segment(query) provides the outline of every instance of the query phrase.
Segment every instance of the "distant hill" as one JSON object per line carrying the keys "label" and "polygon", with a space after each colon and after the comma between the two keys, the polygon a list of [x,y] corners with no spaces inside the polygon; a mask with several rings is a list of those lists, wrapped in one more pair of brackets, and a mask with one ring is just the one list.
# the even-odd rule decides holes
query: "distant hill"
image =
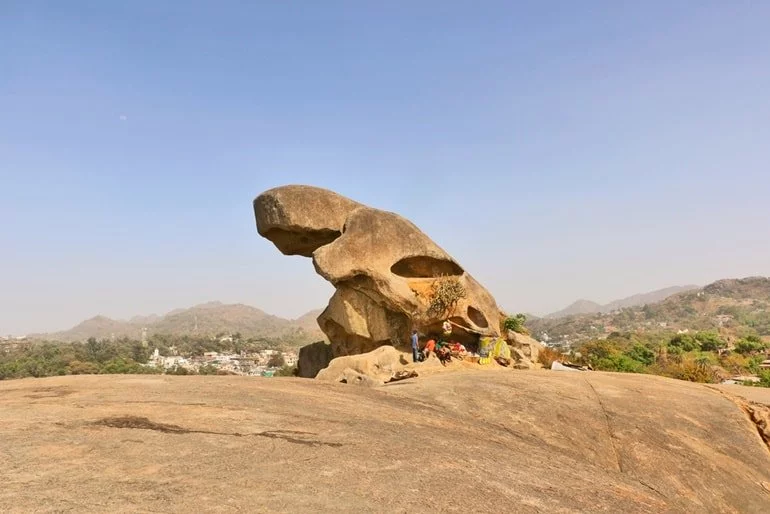
{"label": "distant hill", "polygon": [[318,309],[310,311],[294,321],[295,324],[301,328],[308,331],[319,330],[317,319],[319,315],[323,312],[323,309]]}
{"label": "distant hill", "polygon": [[717,281],[702,288],[687,290],[667,297],[661,301],[616,309],[606,312],[576,314],[563,317],[528,320],[527,327],[539,340],[548,339],[573,344],[589,339],[605,337],[610,333],[635,331],[639,332],[691,330],[717,330],[729,339],[752,334],[770,338],[770,277],[749,277],[742,279],[729,279]]}
{"label": "distant hill", "polygon": [[155,334],[211,336],[240,333],[243,338],[263,338],[301,343],[322,340],[324,336],[317,324],[316,319],[320,311],[312,311],[295,320],[289,320],[268,314],[257,308],[242,304],[224,304],[217,302],[213,302],[184,309],[176,309],[165,315],[136,316],[126,321],[113,319],[100,315],[82,322],[69,330],[47,334],[39,334],[30,337],[37,339],[46,339],[62,341],[81,341],[93,337],[99,339],[127,337],[139,340],[145,327],[149,336]]}
{"label": "distant hill", "polygon": [[553,319],[568,316],[582,314],[588,314],[601,312],[602,308],[602,305],[592,301],[584,299],[581,299],[574,302],[562,310],[546,315],[545,318]]}
{"label": "distant hill", "polygon": [[547,315],[546,318],[552,319],[561,318],[574,315],[600,313],[606,313],[623,308],[639,306],[658,302],[663,300],[674,294],[699,288],[694,284],[684,286],[674,286],[646,293],[638,294],[602,305],[592,301],[583,299],[576,301],[560,311]]}

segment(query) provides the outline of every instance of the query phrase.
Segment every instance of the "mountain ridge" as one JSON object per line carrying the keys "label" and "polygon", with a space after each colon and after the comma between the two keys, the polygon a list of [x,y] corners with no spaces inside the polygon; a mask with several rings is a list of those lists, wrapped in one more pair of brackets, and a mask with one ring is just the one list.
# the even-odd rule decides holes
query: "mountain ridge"
{"label": "mountain ridge", "polygon": [[728,341],[751,335],[770,339],[770,277],[753,276],[739,279],[722,279],[700,288],[679,292],[657,302],[634,306],[603,313],[578,314],[557,318],[542,318],[528,321],[527,326],[536,338],[573,344],[588,340],[605,338],[612,332],[636,332],[717,331]]}
{"label": "mountain ridge", "polygon": [[219,302],[209,302],[186,308],[175,309],[163,315],[134,316],[127,320],[114,319],[100,314],[87,319],[66,330],[29,335],[30,339],[44,339],[68,342],[85,340],[91,338],[101,339],[127,337],[134,339],[141,339],[145,328],[148,335],[157,334],[165,334],[199,336],[212,336],[240,333],[242,337],[250,338],[288,339],[300,342],[311,342],[321,340],[324,336],[315,320],[320,311],[312,310],[296,319],[287,319],[272,315],[256,307],[240,303],[226,304]]}
{"label": "mountain ridge", "polygon": [[644,293],[640,293],[623,298],[615,300],[603,305],[593,301],[585,299],[580,299],[574,302],[563,309],[547,315],[543,318],[552,319],[556,319],[574,315],[587,314],[606,313],[628,307],[634,307],[661,301],[675,294],[692,290],[701,287],[696,285],[686,285],[682,286],[672,286]]}

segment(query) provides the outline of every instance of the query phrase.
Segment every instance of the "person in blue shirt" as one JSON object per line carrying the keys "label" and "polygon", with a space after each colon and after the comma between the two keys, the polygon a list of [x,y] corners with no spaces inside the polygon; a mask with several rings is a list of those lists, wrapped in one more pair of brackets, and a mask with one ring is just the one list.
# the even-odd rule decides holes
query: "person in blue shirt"
{"label": "person in blue shirt", "polygon": [[415,363],[419,361],[419,342],[418,333],[417,329],[413,329],[411,337],[411,344],[413,355],[413,360]]}

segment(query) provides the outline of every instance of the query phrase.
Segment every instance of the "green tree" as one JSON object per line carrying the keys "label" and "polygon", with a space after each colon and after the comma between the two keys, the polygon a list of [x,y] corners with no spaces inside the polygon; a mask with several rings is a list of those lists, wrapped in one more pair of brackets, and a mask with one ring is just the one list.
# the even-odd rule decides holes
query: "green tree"
{"label": "green tree", "polygon": [[644,364],[624,354],[613,354],[606,358],[596,361],[595,369],[607,371],[625,372],[634,373],[642,373],[644,370]]}
{"label": "green tree", "polygon": [[627,356],[647,366],[652,365],[656,359],[656,355],[654,351],[647,347],[641,344],[637,343],[629,350],[626,353]]}
{"label": "green tree", "polygon": [[726,343],[716,332],[710,331],[703,331],[698,333],[694,336],[703,351],[717,351],[722,348],[726,347]]}
{"label": "green tree", "polygon": [[524,326],[526,321],[526,317],[523,313],[518,313],[517,315],[511,316],[506,317],[503,323],[504,330],[509,330],[514,332],[524,334],[528,332]]}
{"label": "green tree", "polygon": [[745,355],[757,353],[765,350],[768,348],[768,344],[763,342],[758,336],[748,336],[742,339],[735,344],[735,352]]}
{"label": "green tree", "polygon": [[684,333],[686,334],[678,334],[672,337],[669,343],[669,347],[678,348],[676,349],[682,350],[678,353],[684,352],[688,352],[700,349],[700,345],[698,341],[692,335]]}

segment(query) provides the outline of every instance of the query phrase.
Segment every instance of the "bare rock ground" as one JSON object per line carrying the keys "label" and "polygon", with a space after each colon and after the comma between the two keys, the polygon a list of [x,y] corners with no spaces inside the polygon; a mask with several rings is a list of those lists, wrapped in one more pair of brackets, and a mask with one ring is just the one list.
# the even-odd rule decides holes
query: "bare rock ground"
{"label": "bare rock ground", "polygon": [[371,388],[291,378],[132,376],[80,376],[0,382],[0,512],[653,512],[770,512],[770,453],[751,418],[727,394],[709,387],[650,376],[614,374],[456,370]]}

